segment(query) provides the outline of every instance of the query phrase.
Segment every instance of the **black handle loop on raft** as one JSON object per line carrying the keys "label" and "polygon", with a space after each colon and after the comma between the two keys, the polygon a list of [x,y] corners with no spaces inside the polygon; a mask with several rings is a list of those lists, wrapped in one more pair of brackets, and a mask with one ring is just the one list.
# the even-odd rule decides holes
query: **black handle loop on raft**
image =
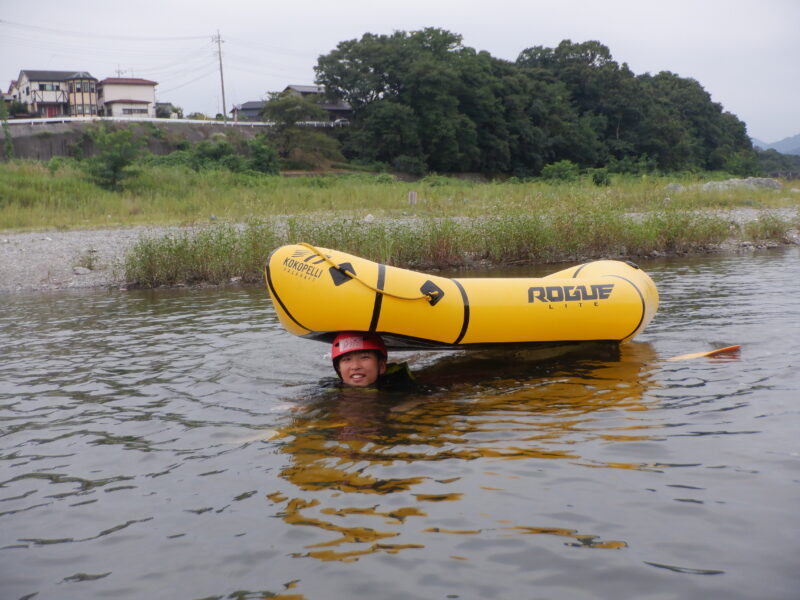
{"label": "black handle loop on raft", "polygon": [[[426,282],[432,286],[431,291],[426,293],[421,289],[422,295],[418,296],[406,296],[379,289],[362,280],[361,278],[357,276],[351,264],[347,263],[337,264],[313,245],[299,241],[297,245],[307,248],[322,258],[331,268],[331,274],[334,278],[334,282],[337,286],[346,281],[348,277],[357,281],[369,289],[376,293],[403,300],[417,300],[426,299],[433,306],[440,300],[444,293],[441,289],[430,281]],[[334,275],[334,269],[339,275]],[[339,279],[342,275],[346,278]]]}
{"label": "black handle loop on raft", "polygon": [[329,268],[329,272],[333,280],[334,285],[338,287],[340,285],[349,281],[355,277],[355,270],[349,261],[348,263],[343,263],[338,266],[332,266]]}
{"label": "black handle loop on raft", "polygon": [[420,291],[429,298],[429,302],[431,306],[435,306],[444,296],[444,291],[432,281],[428,280],[421,286]]}

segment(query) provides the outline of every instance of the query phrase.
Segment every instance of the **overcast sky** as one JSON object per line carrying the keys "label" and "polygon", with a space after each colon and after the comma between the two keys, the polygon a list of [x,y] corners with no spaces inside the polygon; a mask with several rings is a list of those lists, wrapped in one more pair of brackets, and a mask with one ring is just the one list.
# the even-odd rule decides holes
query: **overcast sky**
{"label": "overcast sky", "polygon": [[340,41],[359,38],[365,33],[386,34],[435,26],[462,35],[464,45],[486,51],[495,57],[512,60],[525,48],[539,45],[553,48],[565,38],[577,42],[596,40],[607,46],[618,63],[626,63],[635,74],[668,71],[698,80],[715,101],[747,123],[749,135],[769,143],[800,133],[800,0],[391,0],[307,0],[298,2],[254,0],[136,0],[125,3],[91,0],[0,0],[0,83],[5,91],[21,70],[87,70],[95,77],[134,76],[158,81],[157,100],[174,103],[188,113],[199,111],[212,116],[223,111],[217,45],[212,39],[220,31],[226,107],[263,97],[290,84],[312,84],[317,57],[333,50]]}

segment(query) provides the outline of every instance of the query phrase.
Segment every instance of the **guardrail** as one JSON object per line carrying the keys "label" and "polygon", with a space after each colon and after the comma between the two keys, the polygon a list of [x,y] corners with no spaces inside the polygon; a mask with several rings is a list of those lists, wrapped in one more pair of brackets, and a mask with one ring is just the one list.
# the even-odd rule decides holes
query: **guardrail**
{"label": "guardrail", "polygon": [[9,125],[24,124],[36,125],[39,124],[52,124],[78,122],[92,122],[96,121],[121,122],[143,122],[166,123],[193,124],[208,124],[234,126],[256,127],[271,126],[273,123],[250,121],[228,121],[228,122],[212,120],[185,119],[152,118],[134,117],[48,117],[24,119],[9,119],[6,121]]}
{"label": "guardrail", "polygon": [[[108,121],[113,122],[141,122],[213,125],[219,125],[239,127],[269,127],[275,124],[271,122],[251,121],[228,121],[188,119],[151,118],[131,117],[49,117],[26,119],[9,119],[5,121],[10,125],[23,125],[52,124],[78,122]],[[347,125],[350,122],[320,121],[298,122],[298,125],[327,128]]]}

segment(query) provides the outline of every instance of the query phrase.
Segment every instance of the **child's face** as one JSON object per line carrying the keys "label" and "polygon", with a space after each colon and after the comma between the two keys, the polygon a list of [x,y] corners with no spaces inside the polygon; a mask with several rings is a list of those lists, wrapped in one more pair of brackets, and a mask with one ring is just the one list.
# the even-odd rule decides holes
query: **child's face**
{"label": "child's face", "polygon": [[380,375],[384,373],[386,369],[386,362],[374,352],[370,351],[356,351],[343,355],[339,361],[339,370],[342,380],[345,385],[357,387],[367,387],[374,384]]}

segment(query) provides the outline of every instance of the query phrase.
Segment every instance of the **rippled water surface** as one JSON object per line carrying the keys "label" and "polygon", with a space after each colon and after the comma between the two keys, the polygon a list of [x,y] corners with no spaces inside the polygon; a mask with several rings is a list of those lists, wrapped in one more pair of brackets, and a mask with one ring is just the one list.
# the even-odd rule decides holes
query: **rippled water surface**
{"label": "rippled water surface", "polygon": [[[652,324],[635,342],[616,348],[593,346],[547,351],[520,350],[485,354],[403,354],[430,389],[410,395],[323,391],[316,382],[331,372],[324,345],[284,333],[262,289],[60,293],[0,296],[0,599],[280,598],[285,599],[659,598],[791,599],[800,597],[800,468],[799,457],[800,252],[792,249],[757,255],[670,260],[643,265],[659,286],[663,305]],[[740,354],[672,361],[670,357],[740,343]]]}

